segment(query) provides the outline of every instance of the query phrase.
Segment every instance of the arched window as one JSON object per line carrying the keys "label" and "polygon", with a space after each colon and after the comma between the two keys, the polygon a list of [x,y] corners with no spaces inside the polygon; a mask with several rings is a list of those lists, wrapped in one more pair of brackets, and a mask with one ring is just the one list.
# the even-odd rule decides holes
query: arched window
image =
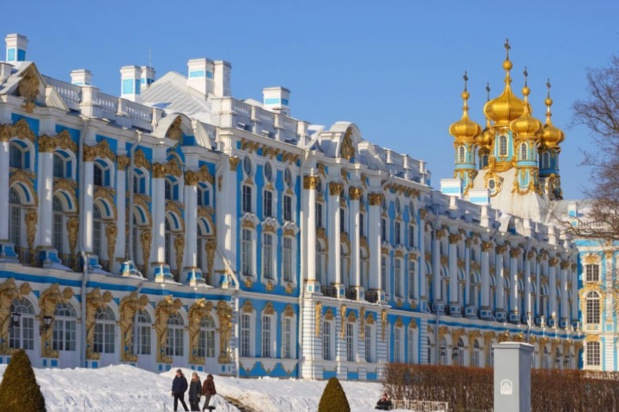
{"label": "arched window", "polygon": [[481,367],[480,360],[480,356],[481,352],[479,343],[477,339],[476,339],[473,344],[473,349],[471,362],[471,366],[477,367]]}
{"label": "arched window", "polygon": [[351,286],[350,274],[348,270],[350,263],[350,255],[348,252],[348,248],[343,244],[341,244],[340,250],[341,256],[340,262],[341,270],[341,278],[344,285],[347,288]]}
{"label": "arched window", "polygon": [[508,155],[507,140],[507,136],[503,135],[499,137],[499,151],[498,155],[504,157]]}
{"label": "arched window", "polygon": [[345,334],[346,342],[346,357],[347,361],[351,362],[355,362],[356,347],[355,349],[355,324],[351,322],[346,322],[346,336]]}
{"label": "arched window", "polygon": [[199,335],[198,348],[197,357],[215,358],[215,322],[211,316],[208,316],[202,320]]}
{"label": "arched window", "polygon": [[20,169],[26,169],[28,165],[27,166],[27,162],[28,148],[22,146],[15,141],[10,142],[10,160],[9,158],[10,167]]}
{"label": "arched window", "polygon": [[432,354],[433,356],[432,349],[432,342],[430,338],[431,337],[428,337],[426,342],[427,356],[427,364],[431,364],[433,363],[433,359]]}
{"label": "arched window", "polygon": [[415,299],[416,287],[416,261],[412,259],[408,261],[408,295],[409,299]]}
{"label": "arched window", "polygon": [[600,324],[600,298],[598,293],[594,291],[590,291],[586,296],[586,324]]}
{"label": "arched window", "polygon": [[242,212],[245,213],[252,213],[253,209],[252,208],[252,201],[253,203],[252,194],[252,187],[246,184],[245,183],[242,187]]}
{"label": "arched window", "polygon": [[252,231],[248,229],[242,229],[241,269],[241,273],[245,276],[253,276],[253,263],[254,259],[253,250],[253,240]]}
{"label": "arched window", "polygon": [[139,194],[147,194],[147,184],[146,173],[141,169],[136,168],[134,170],[133,183],[133,187],[134,193]]}
{"label": "arched window", "polygon": [[168,320],[168,332],[166,350],[166,356],[184,356],[184,324],[182,316],[177,313],[170,316]]}
{"label": "arched window", "polygon": [[520,160],[527,160],[528,156],[527,144],[523,142],[523,143],[520,144]]}
{"label": "arched window", "polygon": [[458,151],[458,163],[464,163],[466,160],[466,150],[464,146],[459,146]]}
{"label": "arched window", "polygon": [[21,240],[21,203],[19,195],[15,189],[11,188],[9,191],[9,238],[10,242],[14,244],[15,247],[20,247],[21,245],[20,238]]}
{"label": "arched window", "polygon": [[550,156],[549,152],[544,152],[542,155],[541,163],[541,167],[542,169],[546,169],[550,168]]}
{"label": "arched window", "polygon": [[402,297],[403,295],[402,260],[396,258],[394,262],[394,290],[395,296]]}
{"label": "arched window", "polygon": [[53,155],[53,176],[57,178],[64,178],[66,177],[66,173],[65,160],[61,154],[56,152]]}
{"label": "arched window", "polygon": [[360,253],[360,272],[362,285],[365,291],[369,289],[369,262],[368,253],[365,248],[361,248]]}
{"label": "arched window", "polygon": [[115,353],[115,316],[113,311],[108,305],[104,308],[98,308],[95,317],[95,327],[93,349],[95,353]]}
{"label": "arched window", "polygon": [[268,358],[272,357],[273,353],[272,348],[272,342],[274,331],[276,335],[276,331],[274,328],[274,320],[272,316],[268,315],[262,315],[262,358]]}
{"label": "arched window", "polygon": [[408,331],[408,363],[411,364],[415,363],[417,351],[417,337],[415,331],[415,329],[409,326]]}
{"label": "arched window", "polygon": [[562,357],[561,352],[559,348],[556,348],[555,353],[555,363],[554,368],[557,369],[561,369],[562,365]]}
{"label": "arched window", "polygon": [[164,230],[165,235],[164,239],[165,243],[165,261],[168,265],[172,266],[172,249],[173,247],[171,226],[169,221],[169,217],[166,217],[164,226],[165,232]]}
{"label": "arched window", "polygon": [[286,282],[293,282],[293,238],[287,236],[283,238],[283,280]]}
{"label": "arched window", "polygon": [[264,279],[273,279],[274,267],[274,249],[273,234],[269,233],[263,234],[262,255],[262,275]]}
{"label": "arched window", "polygon": [[[102,242],[103,230],[102,232],[103,225],[103,221],[101,211],[99,205],[95,204],[93,208],[93,226],[92,241],[93,251],[100,259],[102,256]],[[111,261],[112,257],[107,258]]]}
{"label": "arched window", "polygon": [[165,199],[170,200],[172,200],[172,185],[170,181],[171,180],[165,179]]}
{"label": "arched window", "polygon": [[456,365],[460,366],[464,366],[465,362],[465,346],[464,342],[462,338],[460,338],[458,342],[458,344],[457,348],[454,352],[454,356],[455,358],[453,363]]}
{"label": "arched window", "polygon": [[316,278],[321,285],[326,285],[326,279],[324,279],[325,252],[325,251],[320,241],[316,241]]}
{"label": "arched window", "polygon": [[240,335],[239,339],[240,341],[240,357],[251,357],[251,319],[251,315],[247,313],[242,313],[240,317]]}
{"label": "arched window", "polygon": [[63,250],[63,243],[65,238],[64,233],[64,210],[63,205],[61,201],[58,196],[54,196],[53,201],[53,247],[61,254]]}
{"label": "arched window", "polygon": [[151,340],[152,320],[150,314],[145,310],[139,310],[137,315],[136,342],[137,340],[136,349],[136,353],[139,355],[151,355]]}
{"label": "arched window", "polygon": [[281,357],[285,359],[290,359],[293,357],[294,337],[294,329],[293,317],[289,316],[285,316],[283,319],[282,332]]}
{"label": "arched window", "polygon": [[550,369],[551,364],[550,359],[550,354],[547,347],[544,347],[543,351],[542,368],[545,369]]}
{"label": "arched window", "polygon": [[199,206],[209,206],[211,205],[210,196],[210,191],[209,187],[203,184],[199,184],[197,188],[198,195],[197,200],[198,207]]}
{"label": "arched window", "polygon": [[207,264],[206,247],[208,239],[205,227],[204,229],[205,224],[197,224],[197,265],[200,269],[206,276],[207,284],[211,285],[209,273],[208,275],[207,271]]}
{"label": "arched window", "polygon": [[448,349],[447,345],[447,341],[443,338],[440,343],[439,361],[439,365],[448,365],[447,360],[447,353]]}
{"label": "arched window", "polygon": [[399,327],[394,327],[394,338],[393,342],[394,354],[393,359],[394,363],[401,363],[402,361],[402,336],[403,328]]}
{"label": "arched window", "polygon": [[97,162],[94,163],[93,176],[93,184],[96,186],[104,186],[105,180],[105,172],[102,165]]}
{"label": "arched window", "polygon": [[600,342],[586,342],[586,362],[587,366],[600,366]]}
{"label": "arched window", "polygon": [[388,278],[387,256],[385,255],[381,255],[381,288],[386,294],[387,290],[387,276]]}
{"label": "arched window", "polygon": [[66,303],[58,303],[54,314],[53,337],[53,350],[60,351],[76,351],[76,336],[77,314],[73,305]]}
{"label": "arched window", "polygon": [[30,300],[24,298],[20,298],[12,301],[10,316],[14,313],[20,314],[19,317],[18,324],[11,326],[9,336],[9,347],[15,349],[34,350],[34,308]]}
{"label": "arched window", "polygon": [[333,360],[332,339],[332,327],[333,321],[323,320],[323,333],[322,346],[323,360]]}
{"label": "arched window", "polygon": [[374,355],[373,346],[372,344],[374,340],[373,337],[373,329],[372,325],[366,323],[365,328],[365,358],[366,362],[375,362]]}
{"label": "arched window", "polygon": [[167,177],[164,181],[164,193],[165,199],[169,200],[178,201],[180,197],[180,190],[178,181],[172,177]]}

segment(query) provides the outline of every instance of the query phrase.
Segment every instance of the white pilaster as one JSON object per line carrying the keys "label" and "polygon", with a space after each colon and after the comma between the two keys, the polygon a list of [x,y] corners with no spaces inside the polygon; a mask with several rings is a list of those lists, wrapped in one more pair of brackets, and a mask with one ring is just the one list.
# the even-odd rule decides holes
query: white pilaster
{"label": "white pilaster", "polygon": [[370,283],[369,285],[371,289],[379,291],[381,290],[382,281],[381,264],[381,241],[380,243],[381,225],[380,206],[383,194],[371,194],[369,197],[368,229],[369,262],[370,266],[369,271]]}
{"label": "white pilaster", "polygon": [[424,305],[421,301],[425,301],[427,303],[429,296],[426,296],[427,286],[427,278],[426,273],[427,267],[425,257],[425,220],[421,218],[418,225],[418,239],[419,249],[418,266],[419,286],[419,291],[417,292],[419,296],[421,307]]}
{"label": "white pilaster", "polygon": [[166,278],[172,278],[169,268],[169,262],[165,262],[165,168],[164,163],[153,162],[152,169],[152,179],[151,202],[153,227],[152,232],[152,251],[150,268],[156,281],[165,281]]}
{"label": "white pilaster", "polygon": [[340,212],[340,195],[342,188],[342,183],[329,182],[328,213],[329,222],[327,232],[329,240],[329,250],[328,275],[329,283],[335,283],[337,290],[342,283],[342,276],[340,263],[341,259]]}
{"label": "white pilaster", "polygon": [[197,186],[186,180],[184,188],[185,216],[185,226],[186,230],[185,235],[185,244],[184,267],[197,267]]}
{"label": "white pilaster", "polygon": [[433,282],[433,301],[436,303],[443,303],[441,293],[441,271],[440,240],[444,235],[444,231],[441,229],[436,229],[436,227],[432,244],[432,256]]}
{"label": "white pilaster", "polygon": [[303,188],[306,193],[307,204],[303,205],[306,211],[307,211],[305,219],[306,225],[306,252],[307,253],[306,266],[307,292],[317,292],[316,271],[316,190],[318,179],[316,176],[305,175],[303,181]]}
{"label": "white pilaster", "polygon": [[459,237],[458,235],[450,235],[449,240],[449,304],[458,304],[458,276],[457,253],[457,244]]}
{"label": "white pilaster", "polygon": [[[124,259],[126,251],[126,235],[125,237],[127,220],[126,211],[126,162],[128,161],[126,157],[119,157],[116,178],[116,190],[117,222],[117,236],[115,256],[113,257],[109,257],[110,263],[110,270],[114,273],[118,273],[120,266],[116,259],[119,258]],[[129,220],[133,217],[131,210],[129,213]]]}
{"label": "white pilaster", "polygon": [[[571,317],[572,321],[578,321],[578,312],[579,308],[578,306],[579,302],[578,295],[578,273],[576,264],[573,263],[571,272],[572,292],[571,313]],[[573,268],[576,267],[576,269]]]}
{"label": "white pilaster", "polygon": [[560,269],[560,285],[561,297],[560,295],[561,303],[561,311],[560,318],[561,322],[567,324],[570,311],[568,305],[568,269],[570,265],[570,261],[562,261]]}
{"label": "white pilaster", "polygon": [[[80,222],[82,233],[82,244],[85,252],[92,255],[93,249],[93,213],[94,191],[94,158],[87,155],[88,150],[86,147],[85,149],[83,169],[84,173],[83,180],[83,191],[81,194],[82,199],[81,222]],[[111,256],[109,261],[112,261]]]}
{"label": "white pilaster", "polygon": [[10,144],[7,138],[6,142],[0,140],[0,191],[3,195],[0,196],[0,240],[9,240],[9,202],[8,198],[9,188],[9,156]]}
{"label": "white pilaster", "polygon": [[49,151],[39,152],[38,190],[39,196],[39,203],[38,236],[38,246],[48,248],[52,248],[52,233],[53,211],[52,201],[53,197],[53,152]]}
{"label": "white pilaster", "polygon": [[505,309],[504,306],[504,261],[503,250],[504,246],[497,246],[496,250],[495,267],[496,291],[496,303],[495,310],[499,311]]}
{"label": "white pilaster", "polygon": [[361,283],[360,256],[360,235],[359,228],[360,200],[362,193],[361,188],[351,187],[350,190],[350,204],[349,208],[351,228],[350,244],[351,246],[351,265],[350,269],[352,274],[351,282],[355,287],[357,291],[357,299],[363,299],[363,293]]}
{"label": "white pilaster", "polygon": [[489,259],[489,250],[491,246],[491,242],[485,241],[487,242],[482,242],[481,251],[481,307],[484,309],[490,309],[490,282]]}
{"label": "white pilaster", "polygon": [[[512,313],[519,313],[519,305],[518,272],[518,261],[520,250],[514,248],[510,253],[510,281],[511,287],[510,308],[504,308]],[[516,254],[516,250],[519,252]]]}
{"label": "white pilaster", "polygon": [[549,285],[548,283],[549,291],[550,315],[554,315],[557,316],[557,295],[556,290],[557,292],[556,283],[556,265],[558,261],[558,258],[554,257],[550,258],[549,265]]}
{"label": "white pilaster", "polygon": [[524,266],[524,289],[525,287],[524,296],[525,301],[524,304],[524,311],[527,316],[531,316],[531,320],[533,320],[533,312],[531,294],[531,266],[532,262],[527,255],[523,256]]}

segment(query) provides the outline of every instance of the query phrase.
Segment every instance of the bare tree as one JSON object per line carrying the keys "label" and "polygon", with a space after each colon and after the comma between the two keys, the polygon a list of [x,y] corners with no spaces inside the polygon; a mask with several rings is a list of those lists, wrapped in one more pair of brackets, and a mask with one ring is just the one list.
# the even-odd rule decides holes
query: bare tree
{"label": "bare tree", "polygon": [[573,124],[583,124],[591,130],[598,151],[585,151],[583,164],[590,167],[591,173],[590,185],[584,191],[585,195],[590,199],[585,216],[578,217],[572,217],[569,228],[577,237],[595,239],[602,239],[608,241],[619,240],[619,56],[613,56],[608,67],[589,69],[587,74],[588,94],[587,99],[577,100],[573,105],[574,117]]}

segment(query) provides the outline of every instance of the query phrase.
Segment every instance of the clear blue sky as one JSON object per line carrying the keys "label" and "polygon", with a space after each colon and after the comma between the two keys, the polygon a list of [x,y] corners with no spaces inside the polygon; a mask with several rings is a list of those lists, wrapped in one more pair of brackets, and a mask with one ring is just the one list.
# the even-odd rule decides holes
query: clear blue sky
{"label": "clear blue sky", "polygon": [[290,89],[292,116],[327,126],[340,119],[356,122],[365,139],[429,162],[434,187],[453,173],[453,141],[447,127],[461,116],[462,73],[468,69],[471,117],[484,126],[482,108],[486,98],[485,85],[489,81],[495,98],[503,89],[504,38],[510,38],[513,86],[520,96],[523,66],[528,68],[534,115],[543,120],[546,78],[552,78],[553,122],[566,131],[561,160],[562,185],[566,198],[577,198],[588,181],[588,171],[580,166],[581,149],[592,145],[587,129],[569,126],[573,101],[586,95],[586,68],[606,66],[612,53],[617,53],[619,1],[468,1],[358,0],[218,1],[58,1],[9,1],[2,5],[2,35],[17,32],[29,37],[27,60],[34,60],[44,74],[67,80],[72,69],[85,68],[92,70],[96,87],[118,96],[120,88],[119,67],[130,64],[147,65],[150,49],[158,76],[172,70],[186,74],[186,60],[200,56],[232,62],[232,92],[235,97],[261,99],[262,87],[282,85]]}

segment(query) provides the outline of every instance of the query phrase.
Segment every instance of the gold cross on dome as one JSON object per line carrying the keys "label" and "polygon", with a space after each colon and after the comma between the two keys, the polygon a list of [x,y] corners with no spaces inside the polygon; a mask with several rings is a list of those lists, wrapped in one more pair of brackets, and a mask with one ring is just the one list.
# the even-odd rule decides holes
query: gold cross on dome
{"label": "gold cross on dome", "polygon": [[487,99],[489,102],[489,98],[491,89],[490,90],[489,81],[486,86],[487,95]]}
{"label": "gold cross on dome", "polygon": [[525,80],[525,86],[527,85],[527,81],[528,73],[526,66],[525,66],[523,74],[524,74]]}
{"label": "gold cross on dome", "polygon": [[509,46],[509,41],[507,37],[505,45],[504,46],[506,50],[506,57],[508,60],[509,56],[509,51],[511,48],[510,44]]}
{"label": "gold cross on dome", "polygon": [[464,81],[464,89],[466,92],[467,88],[467,83],[469,78],[468,77],[467,72],[466,70],[463,77]]}

